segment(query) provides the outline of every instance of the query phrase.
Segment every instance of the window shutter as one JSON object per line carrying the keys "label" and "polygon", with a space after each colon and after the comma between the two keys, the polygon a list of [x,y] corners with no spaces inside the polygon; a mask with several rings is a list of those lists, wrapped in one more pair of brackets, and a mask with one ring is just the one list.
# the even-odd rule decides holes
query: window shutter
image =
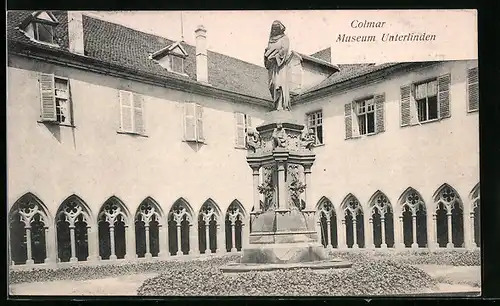
{"label": "window shutter", "polygon": [[250,115],[246,115],[246,127],[252,127],[252,119]]}
{"label": "window shutter", "polygon": [[352,101],[351,104],[351,111],[352,117],[351,121],[352,127],[352,137],[359,137],[360,135],[360,129],[358,113],[357,103],[356,101]]}
{"label": "window shutter", "polygon": [[478,67],[476,67],[468,69],[467,79],[468,87],[468,111],[474,111],[479,109],[479,95],[478,74]]}
{"label": "window shutter", "polygon": [[41,117],[42,121],[56,121],[56,112],[55,93],[54,74],[47,74],[41,73],[39,79],[40,90],[41,104]]}
{"label": "window shutter", "polygon": [[451,76],[450,74],[446,74],[439,77],[438,78],[438,99],[440,118],[446,118],[451,116],[450,113],[450,90]]}
{"label": "window shutter", "polygon": [[400,102],[401,110],[400,108],[401,114],[401,126],[406,126],[410,125],[411,121],[411,85],[406,85],[400,88]]}
{"label": "window shutter", "polygon": [[242,113],[234,113],[235,119],[235,146],[238,147],[244,147],[245,145],[245,115]]}
{"label": "window shutter", "polygon": [[132,111],[133,106],[132,105],[132,97],[130,92],[120,90],[119,92],[119,96],[121,113],[121,130],[125,132],[133,132]]}
{"label": "window shutter", "polygon": [[384,108],[385,100],[385,93],[381,94],[379,94],[374,96],[375,111],[376,129],[376,133],[384,132],[385,130],[385,112]]}
{"label": "window shutter", "polygon": [[196,105],[196,133],[197,137],[196,140],[200,142],[204,142],[205,138],[204,139],[203,122],[203,108],[201,105],[197,104]]}
{"label": "window shutter", "polygon": [[184,114],[185,140],[188,141],[196,141],[196,131],[195,110],[195,104],[193,103],[186,103],[184,106]]}
{"label": "window shutter", "polygon": [[351,103],[347,103],[344,105],[345,121],[345,138],[348,139],[352,138],[352,124]]}
{"label": "window shutter", "polygon": [[144,99],[142,95],[134,93],[133,96],[133,108],[134,128],[134,132],[140,134],[144,133],[144,116],[143,111],[144,103]]}

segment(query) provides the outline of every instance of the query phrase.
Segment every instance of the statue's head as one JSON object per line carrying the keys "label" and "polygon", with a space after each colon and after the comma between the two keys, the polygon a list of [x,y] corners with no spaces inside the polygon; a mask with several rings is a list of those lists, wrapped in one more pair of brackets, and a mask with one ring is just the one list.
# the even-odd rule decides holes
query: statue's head
{"label": "statue's head", "polygon": [[271,30],[271,36],[274,36],[282,34],[285,32],[286,28],[280,21],[276,20],[272,23]]}
{"label": "statue's head", "polygon": [[308,132],[310,133],[308,134],[314,135],[315,133],[314,134],[314,129],[313,128],[309,128]]}

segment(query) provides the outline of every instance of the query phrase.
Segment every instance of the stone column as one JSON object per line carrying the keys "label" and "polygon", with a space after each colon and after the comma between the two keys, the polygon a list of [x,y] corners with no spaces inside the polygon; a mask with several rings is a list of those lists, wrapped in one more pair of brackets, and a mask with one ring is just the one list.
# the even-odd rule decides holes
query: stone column
{"label": "stone column", "polygon": [[248,216],[243,224],[242,222],[242,249],[245,248],[247,248],[249,245],[250,227],[250,219]]}
{"label": "stone column", "polygon": [[450,211],[447,212],[447,228],[448,226],[447,232],[448,240],[447,244],[447,248],[453,248],[454,246],[452,239],[452,217],[451,208]]}
{"label": "stone column", "polygon": [[399,232],[401,236],[400,239],[399,244],[400,242],[400,248],[404,249],[406,246],[404,242],[404,218],[402,214],[399,218],[400,223],[399,221],[400,227],[399,225],[400,230]]}
{"label": "stone column", "polygon": [[338,224],[339,226],[337,227],[338,231],[338,248],[341,249],[347,249],[347,243],[346,228],[346,224],[345,215],[344,215]]}
{"label": "stone column", "polygon": [[114,224],[109,226],[110,241],[110,245],[111,251],[110,260],[116,260],[117,258],[117,256],[115,254],[115,239],[114,228]]}
{"label": "stone column", "polygon": [[130,261],[138,259],[137,258],[136,244],[135,237],[135,222],[131,221],[133,222],[126,222],[130,224],[125,224],[125,229],[126,249],[126,253],[124,258]]}
{"label": "stone column", "polygon": [[327,216],[326,221],[327,219],[327,224],[326,229],[327,227],[326,234],[326,242],[327,246],[325,246],[329,249],[332,249],[333,247],[331,241],[332,241],[331,236],[331,220],[329,216]]}
{"label": "stone column", "polygon": [[31,226],[25,226],[26,237],[26,241],[27,259],[26,264],[34,264],[34,262],[32,254],[32,250],[31,233]]}
{"label": "stone column", "polygon": [[169,257],[170,253],[169,251],[168,234],[167,235],[168,227],[168,222],[164,224],[159,225],[159,252],[158,257],[160,258],[164,258]]}
{"label": "stone column", "polygon": [[70,237],[71,251],[71,255],[70,262],[77,262],[78,260],[76,256],[76,252],[75,233],[75,228],[74,224],[72,225],[70,225]]}
{"label": "stone column", "polygon": [[355,214],[353,213],[352,223],[353,237],[353,244],[352,248],[359,248],[357,236],[357,222]]}
{"label": "stone column", "polygon": [[383,213],[381,216],[381,248],[385,249],[386,247],[387,249],[386,239],[385,222],[385,217]]}
{"label": "stone column", "polygon": [[371,215],[370,217],[366,218],[364,216],[363,221],[365,225],[364,227],[365,239],[365,248],[373,249],[375,248],[374,241],[374,232],[373,219]]}
{"label": "stone column", "polygon": [[[474,222],[475,214],[473,210],[470,214],[470,219],[469,224],[470,232],[469,236],[470,238],[470,242],[469,246],[465,246],[468,247],[473,248],[477,248],[477,243],[475,240],[476,235],[475,230]],[[465,230],[465,225],[464,228]]]}
{"label": "stone column", "polygon": [[314,210],[314,205],[315,204],[311,203],[310,198],[312,194],[311,173],[311,166],[313,165],[305,164],[303,165],[304,171],[304,183],[306,187],[304,191],[304,200],[306,204],[306,209],[309,210]]}
{"label": "stone column", "polygon": [[210,247],[210,243],[209,226],[209,222],[205,221],[205,235],[206,243],[205,250],[205,254],[210,254],[211,252]]}
{"label": "stone column", "polygon": [[181,224],[180,222],[176,222],[177,236],[177,255],[183,255],[182,248],[182,241],[181,228]]}
{"label": "stone column", "polygon": [[150,251],[150,232],[149,223],[145,223],[145,233],[146,249],[145,258],[150,259],[152,258],[152,255]]}
{"label": "stone column", "polygon": [[46,252],[46,258],[44,262],[46,263],[50,263],[55,265],[57,261],[57,249],[56,242],[57,236],[54,230],[54,227],[51,227],[45,226],[45,230]]}
{"label": "stone column", "polygon": [[284,161],[278,161],[278,193],[277,210],[281,210],[289,208],[286,205],[286,195],[285,174],[285,166]]}
{"label": "stone column", "polygon": [[[198,226],[197,222],[190,221],[190,225],[189,244],[190,246],[189,255],[198,255],[200,254],[199,250],[198,237]],[[197,218],[195,219],[193,217],[193,220],[198,220]]]}
{"label": "stone column", "polygon": [[255,166],[257,167],[252,167],[253,187],[253,203],[254,211],[256,212],[260,212],[261,208],[260,207],[260,194],[258,190],[260,173],[259,170],[260,170],[260,166]]}
{"label": "stone column", "polygon": [[429,241],[430,240],[432,241],[429,243],[429,247],[432,249],[440,248],[439,247],[439,246],[437,238],[437,216],[435,212],[432,215],[432,222],[430,222],[430,226],[428,226],[430,232],[430,236],[428,232]]}
{"label": "stone column", "polygon": [[98,228],[87,225],[88,244],[88,248],[89,256],[87,257],[87,261],[94,262],[98,261],[100,258],[99,253],[98,232]]}
{"label": "stone column", "polygon": [[416,213],[414,212],[412,212],[412,243],[411,247],[414,248],[418,248],[417,237],[417,230],[416,217]]}
{"label": "stone column", "polygon": [[219,219],[223,219],[221,221],[217,223],[217,239],[216,252],[220,254],[224,253],[226,252],[225,239],[225,223],[223,218],[222,217]]}
{"label": "stone column", "polygon": [[236,244],[236,239],[235,226],[235,222],[231,221],[231,252],[235,252],[237,251]]}

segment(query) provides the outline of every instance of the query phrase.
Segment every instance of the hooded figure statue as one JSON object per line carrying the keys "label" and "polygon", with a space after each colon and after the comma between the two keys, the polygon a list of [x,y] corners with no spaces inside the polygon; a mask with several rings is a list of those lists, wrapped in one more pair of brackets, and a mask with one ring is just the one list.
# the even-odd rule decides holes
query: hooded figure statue
{"label": "hooded figure statue", "polygon": [[274,110],[290,110],[290,96],[288,87],[287,72],[287,62],[289,58],[289,39],[284,33],[286,28],[281,22],[276,20],[272,23],[270,36],[267,48],[265,49],[264,60],[264,65],[268,71],[268,76],[269,82],[268,86],[274,102]]}

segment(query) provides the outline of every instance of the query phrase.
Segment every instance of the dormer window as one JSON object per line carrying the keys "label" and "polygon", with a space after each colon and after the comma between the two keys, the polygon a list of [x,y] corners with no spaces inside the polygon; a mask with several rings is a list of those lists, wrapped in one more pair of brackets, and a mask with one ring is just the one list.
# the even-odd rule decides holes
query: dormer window
{"label": "dormer window", "polygon": [[180,42],[176,42],[152,54],[150,58],[166,69],[170,72],[172,72],[180,74],[185,75],[184,62],[185,59],[188,55],[182,46]]}
{"label": "dormer window", "polygon": [[28,16],[22,23],[19,28],[32,40],[37,42],[54,45],[56,44],[55,40],[54,29],[59,23],[55,16],[51,13],[46,11],[36,11]]}

